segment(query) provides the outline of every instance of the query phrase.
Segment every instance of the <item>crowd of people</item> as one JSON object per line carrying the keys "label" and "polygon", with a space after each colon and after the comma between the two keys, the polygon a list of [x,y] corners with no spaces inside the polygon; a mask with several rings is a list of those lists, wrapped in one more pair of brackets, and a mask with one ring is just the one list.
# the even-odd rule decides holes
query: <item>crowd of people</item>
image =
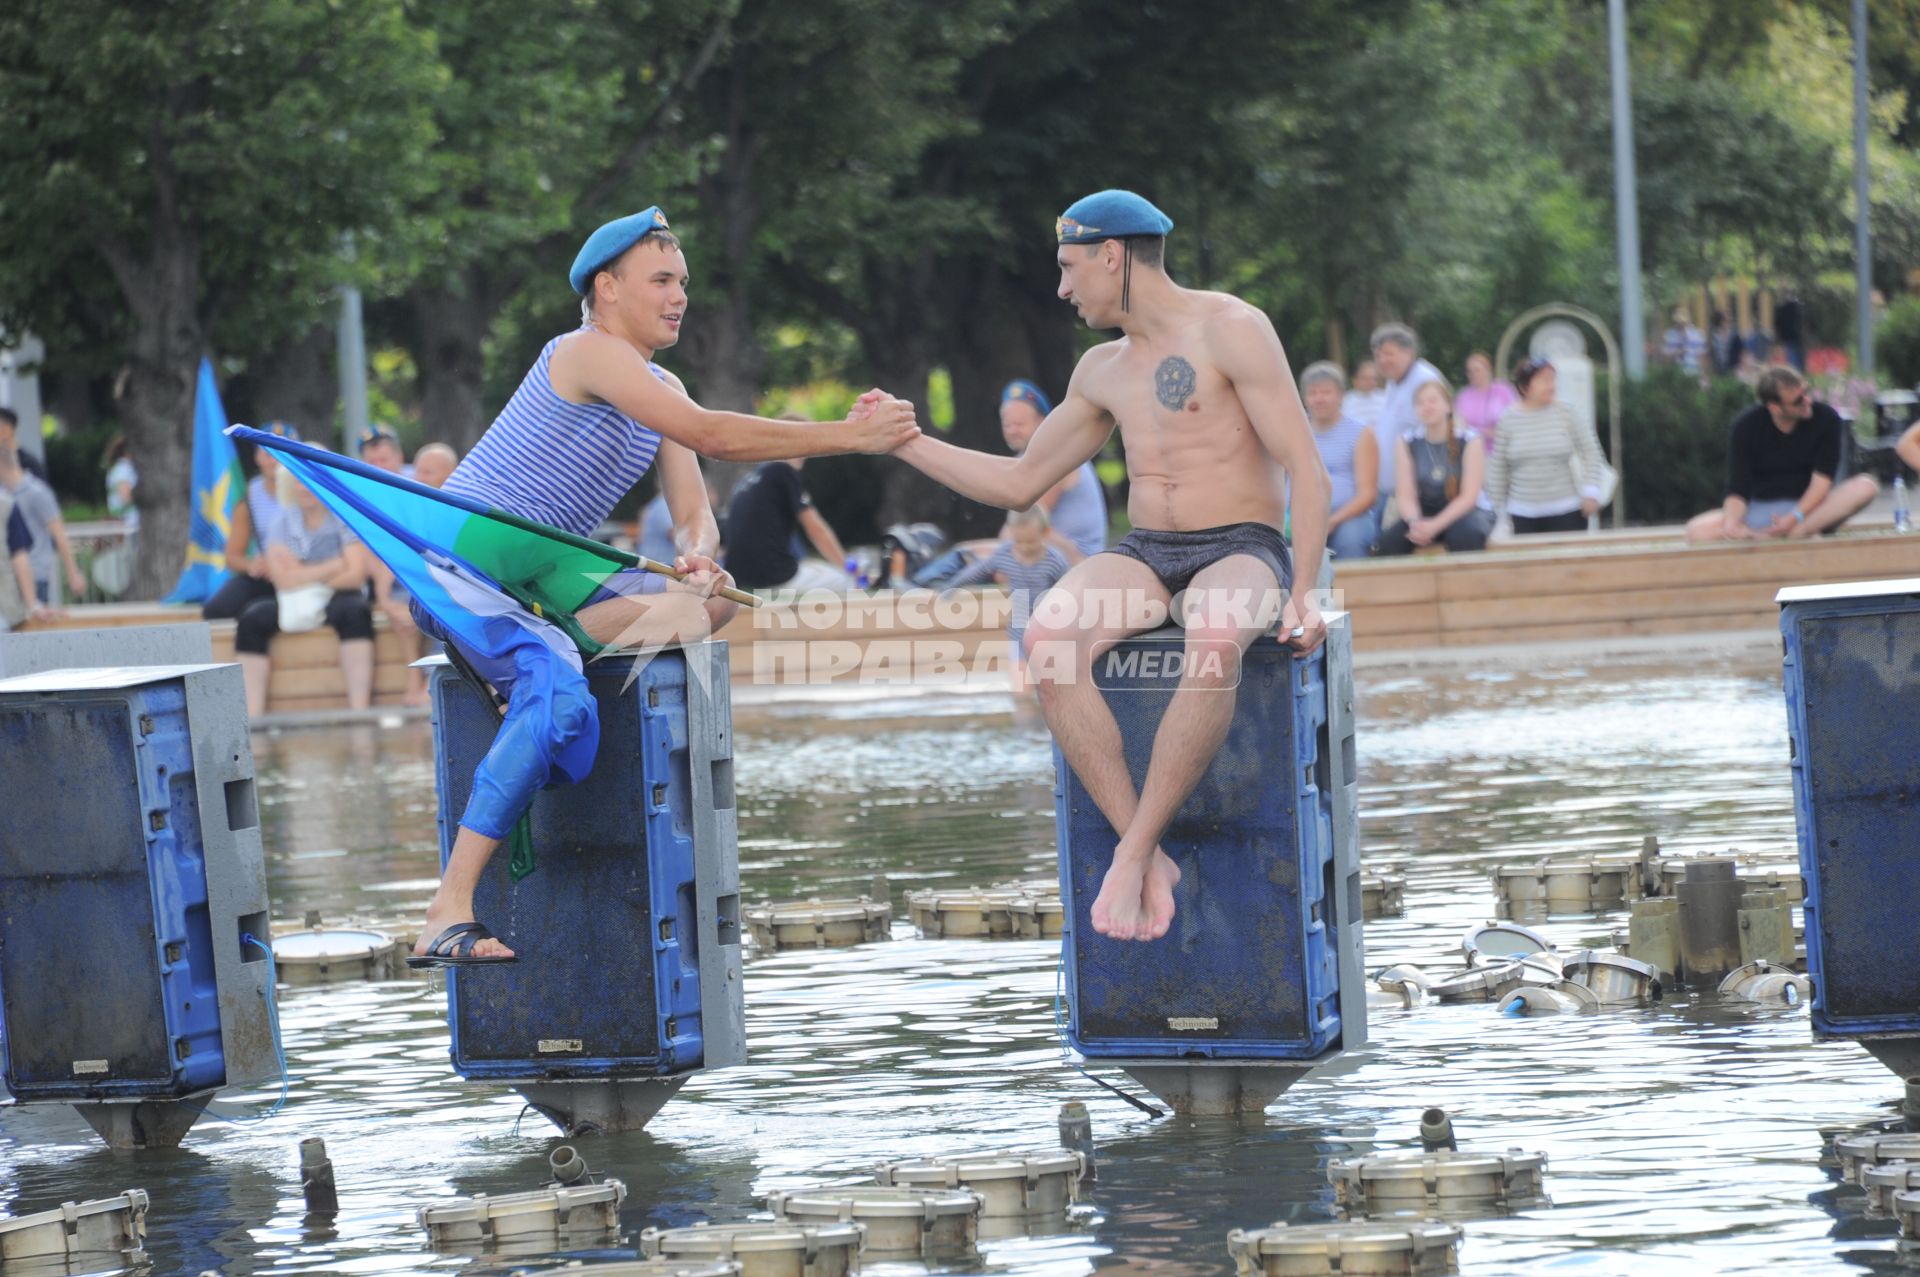
{"label": "crowd of people", "polygon": [[[1557,372],[1548,360],[1526,359],[1501,382],[1486,351],[1469,354],[1459,388],[1421,354],[1416,332],[1391,322],[1372,332],[1367,357],[1351,373],[1332,361],[1311,362],[1299,376],[1299,391],[1333,487],[1326,546],[1335,561],[1427,551],[1472,552],[1506,537],[1587,530],[1615,480],[1592,426],[1558,398]],[[1091,460],[1007,522],[998,538],[952,545],[927,525],[889,530],[881,563],[864,571],[810,499],[800,457],[763,463],[737,485],[723,510],[724,567],[741,588],[770,593],[880,585],[948,589],[995,580],[1013,593],[1016,638],[1033,599],[1109,541],[1107,496]],[[372,703],[374,615],[383,615],[412,659],[427,647],[391,574],[263,449],[227,541],[228,581],[202,609],[208,619],[233,619],[252,710],[265,709],[274,634],[328,626],[338,634],[349,705]],[[1879,488],[1872,476],[1840,474],[1845,423],[1793,367],[1779,363],[1749,378],[1758,401],[1729,426],[1726,498],[1688,523],[1689,540],[1810,536],[1834,528],[1872,501]],[[7,563],[0,573],[0,628],[49,615],[56,577],[77,597],[86,586],[56,500],[38,460],[17,447],[15,413],[0,407],[0,527],[4,527]],[[1681,309],[1661,343],[1668,359],[1688,369],[1750,366],[1759,351],[1795,349],[1761,334],[1737,335],[1718,313],[1713,332],[1701,335]],[[461,458],[446,444],[428,443],[409,460],[395,432],[376,425],[359,442],[363,462],[435,487],[446,482]],[[1019,456],[1053,406],[1038,384],[1016,379],[1001,394],[999,425],[1008,451]],[[107,509],[137,533],[136,469],[118,438],[105,456]],[[645,505],[636,529],[638,553],[667,564],[680,555],[664,491]],[[1906,464],[1920,470],[1920,426],[1897,450]],[[409,667],[407,701],[425,701],[424,677]],[[279,421],[263,428],[298,439],[295,427]],[[707,500],[722,509],[709,481]]]}
{"label": "crowd of people", "polygon": [[[338,637],[348,707],[364,710],[372,704],[374,673],[374,614],[383,614],[399,639],[408,662],[406,703],[425,704],[425,676],[410,663],[422,653],[424,642],[392,574],[319,499],[278,462],[270,448],[253,449],[255,471],[233,513],[226,551],[227,580],[201,610],[207,620],[235,620],[235,651],[243,672],[249,713],[257,716],[267,709],[271,672],[270,642],[276,634],[330,627]],[[459,455],[445,444],[427,443],[409,463],[397,435],[378,425],[362,434],[357,448],[364,463],[438,489],[458,465]],[[276,420],[259,428],[278,437],[301,440],[297,427]]]}

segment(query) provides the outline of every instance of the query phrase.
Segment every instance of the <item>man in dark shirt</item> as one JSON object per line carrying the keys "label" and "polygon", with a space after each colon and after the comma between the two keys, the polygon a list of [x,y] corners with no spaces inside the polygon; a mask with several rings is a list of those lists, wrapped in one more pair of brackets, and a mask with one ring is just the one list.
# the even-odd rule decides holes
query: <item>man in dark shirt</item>
{"label": "man in dark shirt", "polygon": [[1857,475],[1835,484],[1845,425],[1830,406],[1814,401],[1805,379],[1791,367],[1775,366],[1762,375],[1756,388],[1760,403],[1738,415],[1730,428],[1727,493],[1723,506],[1694,517],[1686,527],[1689,541],[1761,538],[1804,538],[1835,527],[1870,503],[1877,493],[1877,481],[1870,475]]}
{"label": "man in dark shirt", "polygon": [[[728,513],[728,546],[723,566],[742,590],[850,589],[854,583],[838,566],[847,556],[829,525],[812,505],[801,479],[799,460],[766,462],[739,484],[731,498]],[[796,534],[802,532],[826,562],[802,561],[796,551]]]}

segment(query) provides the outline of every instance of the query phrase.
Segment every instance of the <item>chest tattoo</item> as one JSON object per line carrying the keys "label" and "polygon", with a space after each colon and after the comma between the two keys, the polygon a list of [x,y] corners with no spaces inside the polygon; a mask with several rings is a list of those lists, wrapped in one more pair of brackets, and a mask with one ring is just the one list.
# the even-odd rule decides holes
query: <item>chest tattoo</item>
{"label": "chest tattoo", "polygon": [[1154,375],[1156,397],[1163,406],[1171,411],[1180,411],[1185,408],[1195,389],[1196,373],[1192,364],[1182,356],[1174,355],[1166,358],[1158,366]]}

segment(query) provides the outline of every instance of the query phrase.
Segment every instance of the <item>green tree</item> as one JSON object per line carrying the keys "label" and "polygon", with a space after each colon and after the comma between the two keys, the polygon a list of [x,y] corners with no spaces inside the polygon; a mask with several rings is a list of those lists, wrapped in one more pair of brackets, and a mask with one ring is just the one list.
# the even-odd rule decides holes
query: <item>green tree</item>
{"label": "green tree", "polygon": [[133,7],[104,0],[16,0],[0,15],[0,191],[0,236],[10,247],[0,261],[0,323],[59,344],[104,333],[126,375],[122,414],[134,455],[151,480],[137,494],[144,527],[134,589],[150,594],[177,575],[188,530],[192,399],[197,362],[210,348],[259,349],[305,323],[344,268],[338,252],[345,233],[377,237],[413,183],[432,132],[424,101],[443,81],[427,40],[404,21],[401,0],[189,0]]}

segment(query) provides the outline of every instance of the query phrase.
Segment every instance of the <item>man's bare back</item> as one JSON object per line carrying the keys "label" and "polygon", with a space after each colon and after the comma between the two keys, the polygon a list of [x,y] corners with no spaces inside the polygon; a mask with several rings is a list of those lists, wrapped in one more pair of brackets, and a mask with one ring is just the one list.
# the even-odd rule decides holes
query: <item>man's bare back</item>
{"label": "man's bare back", "polygon": [[1259,438],[1232,382],[1220,370],[1211,345],[1217,327],[1265,323],[1255,308],[1227,294],[1184,290],[1179,297],[1186,316],[1170,314],[1167,321],[1180,324],[1155,343],[1126,336],[1092,349],[1083,358],[1076,377],[1088,399],[1119,425],[1130,483],[1129,518],[1135,528],[1187,531],[1241,522],[1260,522],[1279,528],[1284,516],[1283,471]]}

